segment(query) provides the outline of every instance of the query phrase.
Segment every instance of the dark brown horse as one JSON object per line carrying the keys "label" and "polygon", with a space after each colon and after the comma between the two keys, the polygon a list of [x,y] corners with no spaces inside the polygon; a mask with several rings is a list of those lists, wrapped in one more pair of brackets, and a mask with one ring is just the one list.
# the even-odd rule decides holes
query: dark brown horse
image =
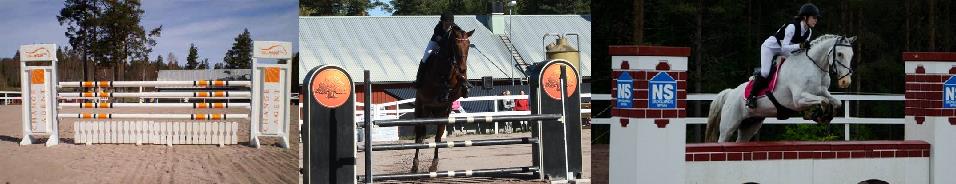
{"label": "dark brown horse", "polygon": [[[469,37],[474,33],[474,30],[466,32],[457,26],[453,26],[447,37],[438,43],[439,49],[437,54],[430,57],[419,68],[418,74],[423,75],[416,86],[415,115],[416,118],[447,118],[451,110],[451,103],[456,99],[463,97],[467,97],[467,88],[465,83],[467,83],[467,60],[470,43]],[[426,125],[417,125],[415,128],[415,143],[422,143],[426,135]],[[441,142],[445,132],[446,124],[438,124],[435,139],[436,142]],[[436,148],[434,154],[432,165],[428,170],[435,171],[438,169],[438,148]],[[418,172],[419,149],[416,149],[412,167],[412,172]],[[447,101],[439,96],[443,95],[447,95]]]}

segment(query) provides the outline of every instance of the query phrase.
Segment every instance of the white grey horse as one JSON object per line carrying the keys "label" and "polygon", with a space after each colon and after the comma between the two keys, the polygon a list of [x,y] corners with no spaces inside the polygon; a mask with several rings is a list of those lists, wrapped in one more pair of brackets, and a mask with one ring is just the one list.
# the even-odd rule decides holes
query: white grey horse
{"label": "white grey horse", "polygon": [[780,67],[777,81],[772,94],[782,107],[788,108],[779,111],[767,96],[758,97],[757,108],[751,109],[746,106],[744,93],[747,86],[746,82],[732,89],[726,89],[720,92],[712,102],[710,107],[705,138],[707,142],[726,142],[731,140],[730,135],[737,133],[737,142],[748,142],[760,128],[765,117],[771,117],[778,116],[778,112],[787,112],[787,109],[798,112],[806,110],[811,107],[836,108],[843,106],[841,102],[833,97],[828,90],[831,82],[831,72],[838,78],[838,86],[845,89],[850,85],[852,72],[851,63],[853,52],[851,44],[855,41],[856,37],[847,38],[842,36],[828,34],[811,41],[809,50],[792,53]]}

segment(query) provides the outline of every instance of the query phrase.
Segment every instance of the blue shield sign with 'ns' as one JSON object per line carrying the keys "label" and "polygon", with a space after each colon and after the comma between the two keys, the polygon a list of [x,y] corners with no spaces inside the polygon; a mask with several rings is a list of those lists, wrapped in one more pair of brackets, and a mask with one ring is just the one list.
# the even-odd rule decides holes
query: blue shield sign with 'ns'
{"label": "blue shield sign with 'ns'", "polygon": [[618,78],[616,83],[617,91],[617,95],[616,108],[633,108],[633,94],[634,90],[633,81],[632,77],[630,76],[628,72],[623,72]]}
{"label": "blue shield sign with 'ns'", "polygon": [[648,108],[653,109],[665,109],[676,108],[677,88],[677,83],[675,79],[665,72],[660,72],[648,81]]}
{"label": "blue shield sign with 'ns'", "polygon": [[949,79],[944,82],[943,91],[943,108],[956,108],[956,76],[951,76]]}

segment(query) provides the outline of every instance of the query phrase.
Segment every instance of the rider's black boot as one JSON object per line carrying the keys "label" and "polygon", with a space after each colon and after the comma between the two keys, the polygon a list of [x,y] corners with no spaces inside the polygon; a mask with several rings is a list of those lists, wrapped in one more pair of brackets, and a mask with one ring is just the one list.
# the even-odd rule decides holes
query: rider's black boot
{"label": "rider's black boot", "polygon": [[746,101],[746,106],[750,108],[756,108],[757,106],[757,95],[766,85],[766,78],[765,78],[758,74],[754,76],[753,84],[748,97]]}
{"label": "rider's black boot", "polygon": [[464,83],[464,88],[461,93],[463,93],[460,95],[464,98],[468,98],[469,97],[468,94],[471,88],[473,88],[473,85],[466,79],[468,78],[463,75],[459,75],[459,81],[463,81]]}
{"label": "rider's black boot", "polygon": [[442,93],[439,93],[438,100],[441,102],[449,102],[449,96],[451,89],[449,84],[447,83],[449,82],[442,82],[441,85]]}
{"label": "rider's black boot", "polygon": [[416,89],[420,89],[422,88],[423,78],[423,68],[425,64],[426,63],[420,62],[418,68],[416,76],[416,80],[414,81],[414,85]]}

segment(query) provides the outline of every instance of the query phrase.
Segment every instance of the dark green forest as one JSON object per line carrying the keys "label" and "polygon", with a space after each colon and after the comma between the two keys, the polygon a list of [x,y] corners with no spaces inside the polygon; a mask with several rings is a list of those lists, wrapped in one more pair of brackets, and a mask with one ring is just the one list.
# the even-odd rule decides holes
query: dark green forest
{"label": "dark green forest", "polygon": [[[759,63],[759,47],[763,40],[796,15],[800,5],[811,1],[821,9],[822,17],[813,32],[815,36],[826,34],[835,34],[859,37],[854,46],[855,56],[852,63],[855,71],[852,86],[847,89],[839,89],[832,85],[831,91],[863,94],[884,93],[901,94],[904,89],[904,77],[901,51],[954,51],[956,25],[953,18],[956,14],[952,10],[956,5],[950,0],[886,0],[876,1],[854,0],[821,1],[791,0],[784,1],[740,0],[677,1],[669,0],[608,0],[592,4],[593,14],[593,58],[595,69],[593,89],[595,93],[609,93],[611,82],[608,74],[610,70],[610,58],[604,45],[652,45],[689,47],[692,51],[689,60],[690,79],[688,89],[690,93],[715,93],[742,83]],[[782,125],[778,126],[763,126],[758,140],[843,140],[843,125]],[[876,101],[872,102],[850,102],[852,117],[903,117],[903,102]],[[852,125],[851,130],[851,140],[882,139],[902,139],[902,125]],[[706,115],[707,103],[688,103],[689,116],[699,117]],[[595,127],[593,134],[596,143],[606,142],[605,127]],[[701,130],[701,126],[688,126],[688,141],[700,140],[693,132]],[[607,108],[609,104],[595,104],[595,111],[600,112],[600,108]]]}

